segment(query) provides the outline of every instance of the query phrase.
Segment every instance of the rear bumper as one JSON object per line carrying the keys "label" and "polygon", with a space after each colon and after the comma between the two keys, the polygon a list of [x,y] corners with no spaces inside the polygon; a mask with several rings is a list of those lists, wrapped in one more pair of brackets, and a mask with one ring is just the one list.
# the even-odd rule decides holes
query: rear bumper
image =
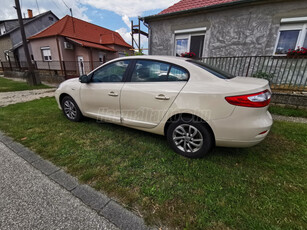
{"label": "rear bumper", "polygon": [[[269,132],[273,123],[271,114],[267,110],[267,108],[256,108],[236,107],[232,115],[226,119],[215,120],[211,121],[211,126],[215,135],[216,143],[217,146],[226,147],[250,147],[255,145],[259,143],[265,139]],[[265,131],[267,133],[260,134]]]}

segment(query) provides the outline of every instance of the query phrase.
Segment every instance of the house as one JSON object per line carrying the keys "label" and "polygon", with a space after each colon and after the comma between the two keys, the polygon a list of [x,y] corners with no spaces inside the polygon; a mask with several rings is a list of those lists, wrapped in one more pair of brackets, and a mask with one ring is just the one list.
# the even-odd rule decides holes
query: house
{"label": "house", "polygon": [[307,47],[307,0],[182,0],[166,9],[156,15],[148,16],[141,19],[149,26],[149,54],[154,55],[180,55],[185,52],[194,52],[198,58],[213,57],[252,56],[266,55],[270,56],[285,55],[289,49],[295,49],[299,47]]}
{"label": "house", "polygon": [[[20,64],[20,62],[26,62],[26,58],[25,58],[20,29],[18,19],[13,19],[9,20],[4,20],[0,21],[0,60],[3,62],[7,61],[12,65]],[[24,18],[23,20],[26,36],[27,38],[39,32],[53,24],[58,20],[57,16],[50,11],[34,16],[33,15],[32,10],[28,10],[28,18]]]}
{"label": "house", "polygon": [[77,70],[79,75],[86,73],[108,60],[127,54],[133,54],[132,48],[117,32],[95,25],[67,15],[66,16],[45,30],[29,38],[33,57],[36,62],[37,68],[41,69],[48,65],[55,69],[62,69],[74,71]]}

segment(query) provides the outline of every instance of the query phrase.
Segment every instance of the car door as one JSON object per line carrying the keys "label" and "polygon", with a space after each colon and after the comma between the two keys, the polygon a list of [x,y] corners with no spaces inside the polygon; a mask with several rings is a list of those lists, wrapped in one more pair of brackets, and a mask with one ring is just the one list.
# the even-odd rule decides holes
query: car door
{"label": "car door", "polygon": [[121,60],[103,66],[95,71],[91,75],[91,79],[90,83],[86,84],[82,84],[81,89],[80,98],[83,110],[84,115],[90,117],[100,120],[104,120],[116,123],[120,123],[120,92],[124,84],[126,74],[130,60]]}
{"label": "car door", "polygon": [[126,125],[147,128],[152,128],[158,125],[178,94],[187,82],[189,76],[188,72],[184,68],[168,63],[167,63],[154,60],[140,59],[134,61],[134,67],[129,78],[123,87],[121,93],[121,111],[122,123]]}

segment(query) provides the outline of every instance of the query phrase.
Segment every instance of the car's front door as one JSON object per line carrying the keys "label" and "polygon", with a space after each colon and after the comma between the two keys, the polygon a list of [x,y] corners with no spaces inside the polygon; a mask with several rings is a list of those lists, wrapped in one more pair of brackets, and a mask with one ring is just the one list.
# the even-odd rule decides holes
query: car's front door
{"label": "car's front door", "polygon": [[127,69],[129,64],[129,60],[123,60],[110,63],[98,69],[91,74],[91,79],[90,83],[86,84],[82,84],[80,96],[82,109],[85,116],[91,117],[96,119],[109,121],[117,123],[120,123],[120,94],[122,87],[123,87]]}
{"label": "car's front door", "polygon": [[184,69],[175,65],[159,61],[139,59],[135,61],[135,65],[129,81],[126,82],[121,91],[121,111],[122,123],[130,126],[134,126],[146,128],[152,128],[159,124],[178,94],[187,82],[188,78],[188,72]]}

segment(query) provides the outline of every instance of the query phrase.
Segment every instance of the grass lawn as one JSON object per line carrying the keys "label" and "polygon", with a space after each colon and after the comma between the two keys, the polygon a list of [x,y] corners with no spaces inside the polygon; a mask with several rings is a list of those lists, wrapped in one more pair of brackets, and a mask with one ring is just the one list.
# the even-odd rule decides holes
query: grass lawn
{"label": "grass lawn", "polygon": [[31,86],[29,85],[25,82],[19,82],[12,80],[1,77],[0,78],[0,92],[4,92],[19,91],[27,90],[40,89],[49,88],[51,87],[42,84],[37,86]]}
{"label": "grass lawn", "polygon": [[148,223],[185,229],[307,229],[307,124],[280,122],[275,122],[272,131],[264,142],[256,147],[244,149],[216,148],[213,153],[203,159],[193,160],[182,157],[174,153],[167,145],[163,137],[123,127],[105,123],[99,124],[89,119],[79,123],[74,123],[67,120],[57,106],[54,98],[45,98],[40,100],[8,106],[0,109],[0,129],[16,140],[27,146],[45,158],[60,166],[83,182],[116,198],[129,208],[142,214]]}
{"label": "grass lawn", "polygon": [[269,111],[273,114],[287,116],[298,117],[302,117],[307,118],[307,110],[303,109],[301,109],[285,108],[278,106],[270,106],[269,109]]}

